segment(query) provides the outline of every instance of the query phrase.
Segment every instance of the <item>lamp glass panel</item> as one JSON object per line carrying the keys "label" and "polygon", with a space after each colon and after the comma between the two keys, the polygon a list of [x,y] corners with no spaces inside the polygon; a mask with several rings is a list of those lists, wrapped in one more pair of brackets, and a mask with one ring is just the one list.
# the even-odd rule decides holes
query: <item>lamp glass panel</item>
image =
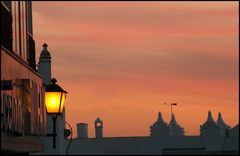
{"label": "lamp glass panel", "polygon": [[[61,96],[61,92],[45,92],[45,99],[47,112],[50,113],[61,113],[62,110],[60,108],[60,112],[59,112],[60,102]],[[62,100],[61,105],[63,105],[64,100]]]}
{"label": "lamp glass panel", "polygon": [[64,107],[65,97],[66,99],[66,94],[64,93],[62,93],[62,99],[61,104],[60,113],[62,113]]}

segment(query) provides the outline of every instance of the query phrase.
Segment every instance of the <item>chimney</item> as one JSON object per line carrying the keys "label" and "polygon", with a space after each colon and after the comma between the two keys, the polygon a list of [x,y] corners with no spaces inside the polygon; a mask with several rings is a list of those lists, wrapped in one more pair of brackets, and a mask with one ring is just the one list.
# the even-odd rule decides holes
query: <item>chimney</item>
{"label": "chimney", "polygon": [[77,138],[88,138],[88,124],[86,123],[78,123],[77,126]]}

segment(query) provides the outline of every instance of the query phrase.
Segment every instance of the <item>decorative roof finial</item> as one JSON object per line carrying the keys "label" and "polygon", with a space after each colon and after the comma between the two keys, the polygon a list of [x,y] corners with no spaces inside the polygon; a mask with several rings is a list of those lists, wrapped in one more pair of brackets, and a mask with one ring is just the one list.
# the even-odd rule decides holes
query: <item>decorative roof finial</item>
{"label": "decorative roof finial", "polygon": [[43,45],[43,49],[44,47],[46,49],[48,46],[45,42]]}
{"label": "decorative roof finial", "polygon": [[56,84],[57,80],[54,78],[52,78],[51,81],[52,84]]}
{"label": "decorative roof finial", "polygon": [[206,123],[207,122],[214,122],[212,115],[210,110],[209,109],[208,116]]}
{"label": "decorative roof finial", "polygon": [[174,114],[172,114],[170,122],[170,124],[177,124]]}
{"label": "decorative roof finial", "polygon": [[162,117],[161,112],[158,112],[158,117],[157,122],[164,122]]}
{"label": "decorative roof finial", "polygon": [[45,43],[42,45],[43,49],[41,52],[40,57],[49,58],[51,58],[50,53],[47,48],[49,46]]}

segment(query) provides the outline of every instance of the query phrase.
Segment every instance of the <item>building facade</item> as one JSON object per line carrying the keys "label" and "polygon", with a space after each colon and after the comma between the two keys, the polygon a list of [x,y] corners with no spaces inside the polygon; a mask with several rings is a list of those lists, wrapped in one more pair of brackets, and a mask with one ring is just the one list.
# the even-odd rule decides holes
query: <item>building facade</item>
{"label": "building facade", "polygon": [[46,112],[44,102],[44,88],[42,84],[42,79],[40,75],[36,70],[35,51],[35,42],[33,38],[32,19],[32,3],[29,1],[1,1],[1,137],[1,153],[39,153],[43,151],[43,146],[46,127]]}

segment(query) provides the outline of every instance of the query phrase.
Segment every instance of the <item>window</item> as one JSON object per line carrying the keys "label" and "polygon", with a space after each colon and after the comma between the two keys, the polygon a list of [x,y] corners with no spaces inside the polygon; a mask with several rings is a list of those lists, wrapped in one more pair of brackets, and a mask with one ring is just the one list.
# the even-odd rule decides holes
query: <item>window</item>
{"label": "window", "polygon": [[11,1],[2,1],[3,5],[6,7],[9,12],[10,12],[11,8]]}
{"label": "window", "polygon": [[102,125],[102,124],[98,122],[96,126],[99,127],[103,126]]}
{"label": "window", "polygon": [[12,50],[17,54],[22,57],[23,60],[28,61],[27,52],[27,16],[26,12],[27,10],[26,6],[26,2],[22,1],[13,1],[11,5],[12,11],[11,9],[12,15],[12,28],[13,48]]}
{"label": "window", "polygon": [[19,20],[19,5],[17,1],[13,1],[12,4],[12,17],[13,21],[12,25],[13,31],[13,52],[14,52],[19,55],[21,56],[20,43],[20,33],[19,29],[20,31]]}
{"label": "window", "polygon": [[32,5],[31,1],[26,1],[27,8],[26,12],[27,10],[26,14],[27,12],[27,33],[28,33],[32,36],[33,36],[32,23]]}
{"label": "window", "polygon": [[20,3],[20,27],[21,43],[21,47],[22,57],[26,62],[27,60],[27,53],[26,42],[27,44],[26,39],[27,38],[26,31],[26,2],[22,1]]}
{"label": "window", "polygon": [[8,10],[4,5],[5,4],[1,3],[1,45],[3,46],[10,51],[12,51],[12,21],[11,14]]}

